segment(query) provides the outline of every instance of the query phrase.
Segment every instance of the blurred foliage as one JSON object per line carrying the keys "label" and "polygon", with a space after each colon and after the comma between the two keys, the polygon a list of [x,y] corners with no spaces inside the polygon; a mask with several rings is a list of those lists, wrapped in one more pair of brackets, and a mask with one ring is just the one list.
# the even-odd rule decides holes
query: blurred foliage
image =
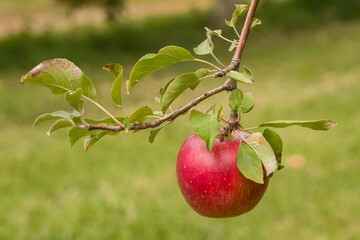
{"label": "blurred foliage", "polygon": [[[28,70],[44,60],[60,57],[69,59],[74,62],[81,63],[86,63],[87,65],[102,64],[101,66],[113,61],[118,62],[125,65],[134,63],[136,59],[148,52],[155,52],[165,45],[171,44],[191,48],[199,41],[203,38],[203,26],[205,26],[208,18],[208,14],[196,11],[185,15],[147,19],[143,21],[134,22],[130,24],[123,23],[111,24],[101,28],[85,27],[73,28],[61,33],[53,32],[48,32],[38,35],[33,35],[29,32],[24,32],[20,34],[8,37],[0,42],[0,73],[4,71],[9,72],[18,69]],[[184,36],[193,36],[191,38]]]}
{"label": "blurred foliage", "polygon": [[256,15],[262,20],[263,24],[266,24],[266,29],[274,27],[288,30],[291,29],[296,29],[304,27],[318,27],[323,24],[339,19],[347,20],[351,19],[360,18],[360,2],[357,0],[330,0],[326,1],[318,0],[291,0],[287,1],[265,1],[260,4]]}
{"label": "blurred foliage", "polygon": [[[121,63],[125,65],[134,63],[136,59],[148,52],[155,52],[164,45],[178,45],[190,49],[203,39],[203,26],[211,27],[211,14],[198,11],[194,11],[180,16],[166,16],[130,22],[117,22],[113,24],[108,24],[101,28],[85,27],[70,28],[63,32],[47,32],[36,35],[26,31],[0,40],[0,73],[12,71],[17,69],[28,70],[42,61],[50,58],[61,57],[67,58],[77,63],[100,64],[104,65],[112,61]],[[263,26],[257,29],[256,32],[264,31],[271,32],[275,30],[286,31],[302,28],[317,27],[337,19],[347,19],[360,17],[360,9],[358,1],[352,0],[341,1],[337,0],[323,1],[317,0],[313,1],[307,0],[293,0],[289,1],[265,1],[260,4],[256,15],[262,20]]]}
{"label": "blurred foliage", "polygon": [[124,0],[55,0],[72,8],[77,8],[82,6],[93,5],[102,7],[106,15],[108,21],[114,21],[116,18],[118,12],[123,8],[124,4]]}

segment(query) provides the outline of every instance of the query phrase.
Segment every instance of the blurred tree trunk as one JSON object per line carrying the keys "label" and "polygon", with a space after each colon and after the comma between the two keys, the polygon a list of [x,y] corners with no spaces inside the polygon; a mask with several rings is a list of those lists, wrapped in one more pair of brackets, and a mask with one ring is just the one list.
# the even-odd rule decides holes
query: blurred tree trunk
{"label": "blurred tree trunk", "polygon": [[214,1],[213,10],[213,22],[214,26],[219,27],[223,26],[224,24],[224,20],[227,19],[229,20],[231,17],[232,12],[236,9],[235,8],[234,4],[240,2],[236,0],[216,0]]}

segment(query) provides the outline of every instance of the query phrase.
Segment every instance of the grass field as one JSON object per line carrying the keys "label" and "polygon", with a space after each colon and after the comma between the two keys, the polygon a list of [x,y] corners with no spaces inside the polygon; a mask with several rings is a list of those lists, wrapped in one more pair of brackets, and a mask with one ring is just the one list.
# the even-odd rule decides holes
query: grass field
{"label": "grass field", "polygon": [[[254,92],[257,102],[254,110],[244,118],[244,125],[251,127],[263,121],[279,119],[311,119],[328,118],[338,122],[338,126],[328,132],[317,132],[295,127],[279,131],[285,143],[284,158],[285,169],[275,174],[263,199],[253,211],[240,217],[228,219],[210,219],[199,216],[187,205],[178,188],[175,170],[177,152],[190,131],[184,124],[186,117],[179,118],[172,126],[162,131],[152,146],[147,140],[148,131],[106,138],[85,153],[80,143],[70,150],[65,132],[55,133],[50,139],[46,134],[46,123],[34,129],[31,125],[36,116],[42,113],[67,108],[61,97],[52,97],[48,90],[32,86],[17,87],[20,76],[30,69],[13,68],[11,72],[4,71],[0,76],[0,239],[26,240],[51,239],[177,239],[255,239],[358,239],[360,232],[359,148],[360,132],[358,128],[360,116],[360,73],[359,22],[332,22],[317,29],[255,34],[250,37],[242,63],[254,71],[256,85],[240,87]],[[170,71],[161,71],[138,85],[131,96],[125,100],[129,111],[152,100],[151,96],[180,70],[172,67]],[[121,114],[110,102],[108,94],[112,81],[111,76],[97,64],[102,59],[86,66],[85,62],[78,63],[94,81],[99,93],[101,102],[114,112]],[[189,93],[177,101],[174,106],[180,105],[207,89],[218,85],[218,80],[209,80],[206,84],[202,83],[195,93]],[[214,102],[222,102],[227,113],[227,94],[223,93],[202,103],[198,108],[206,109]],[[218,50],[222,59],[229,59],[229,55]],[[88,105],[86,110],[93,111],[96,117],[100,114]],[[189,69],[185,65],[179,64],[180,69]],[[154,100],[150,105],[157,106]],[[125,75],[129,74],[128,66]]]}

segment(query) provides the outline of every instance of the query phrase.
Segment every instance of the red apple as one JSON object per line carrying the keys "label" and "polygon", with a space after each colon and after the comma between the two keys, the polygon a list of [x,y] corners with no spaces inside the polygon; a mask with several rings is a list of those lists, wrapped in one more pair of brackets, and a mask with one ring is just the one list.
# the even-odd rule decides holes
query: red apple
{"label": "red apple", "polygon": [[[192,134],[184,142],[179,152],[177,160],[177,174],[179,187],[185,199],[192,208],[198,213],[203,216],[217,218],[234,217],[252,210],[258,204],[265,192],[269,181],[264,169],[264,184],[260,184],[246,178],[243,175],[238,169],[237,164],[237,153],[240,142],[238,136],[236,141],[226,140],[221,142],[216,138],[212,150],[208,152],[205,143],[196,134]],[[244,138],[248,137],[249,133],[241,133]]]}

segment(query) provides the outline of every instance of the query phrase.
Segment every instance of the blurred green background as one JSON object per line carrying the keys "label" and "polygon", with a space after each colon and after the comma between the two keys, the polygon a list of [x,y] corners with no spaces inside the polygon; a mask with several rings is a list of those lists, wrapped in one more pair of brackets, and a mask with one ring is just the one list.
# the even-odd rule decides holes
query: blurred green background
{"label": "blurred green background", "polygon": [[[204,25],[212,29],[214,1],[127,0],[116,21],[108,22],[102,11],[93,6],[71,10],[50,0],[1,0],[0,5],[0,214],[0,239],[223,239],[360,239],[360,165],[360,128],[360,13],[358,0],[311,1],[307,0],[261,1],[256,16],[264,22],[251,33],[242,62],[254,72],[256,85],[252,86],[239,86],[244,90],[253,92],[257,102],[254,110],[243,119],[244,126],[253,126],[264,121],[279,119],[316,119],[327,118],[338,122],[338,126],[327,132],[318,132],[296,127],[278,130],[285,143],[283,156],[286,168],[274,175],[263,199],[253,211],[240,217],[228,219],[210,219],[197,215],[187,204],[178,189],[175,168],[178,149],[191,131],[185,126],[186,116],[177,119],[173,125],[161,131],[154,144],[147,142],[148,131],[107,137],[85,153],[80,143],[70,150],[65,131],[46,136],[47,123],[32,129],[33,120],[41,113],[68,109],[62,97],[53,97],[47,89],[26,85],[18,87],[21,76],[42,61],[62,56],[76,63],[93,81],[98,91],[99,101],[118,116],[125,114],[110,101],[109,93],[113,78],[100,67],[108,63],[117,62],[125,65],[125,76],[129,75],[131,67],[144,53],[153,52],[170,43],[191,49],[204,39]],[[143,80],[124,101],[129,112],[144,104],[159,109],[153,97],[166,82],[181,72],[194,70],[194,65],[184,63],[159,71]],[[206,91],[219,85],[219,80],[209,79],[194,92],[188,92],[174,103],[175,108]],[[228,94],[222,93],[202,103],[197,109],[207,109],[215,102],[224,104],[226,117]],[[227,52],[228,45],[216,40],[216,55],[227,65],[233,55]],[[90,117],[104,117],[99,111],[86,105]],[[231,31],[226,31],[225,36],[235,37]]]}

